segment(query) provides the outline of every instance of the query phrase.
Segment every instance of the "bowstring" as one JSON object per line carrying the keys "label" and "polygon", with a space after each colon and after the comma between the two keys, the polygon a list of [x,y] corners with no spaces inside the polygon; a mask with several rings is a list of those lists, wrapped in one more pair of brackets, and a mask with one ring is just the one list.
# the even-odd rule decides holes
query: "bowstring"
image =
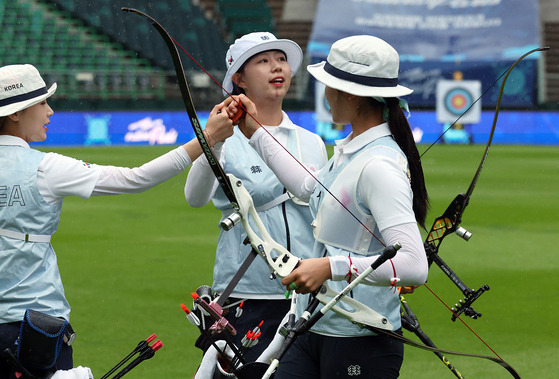
{"label": "bowstring", "polygon": [[184,48],[171,36],[172,41],[184,52],[188,55],[188,57],[210,77],[227,95],[245,111],[247,115],[251,117],[262,129],[298,163],[320,186],[340,205],[366,230],[384,247],[386,247],[385,243],[375,235],[373,231],[361,222],[356,215],[331,192],[316,176],[285,147],[281,143],[281,142],[274,137],[252,114],[247,111],[243,104],[240,104],[234,99],[232,94],[228,91]]}
{"label": "bowstring", "polygon": [[449,307],[429,286],[425,283],[423,286],[427,288],[436,298],[438,300],[449,310],[453,313],[460,322],[471,332],[489,349],[494,353],[496,357],[503,361],[503,358],[498,354],[497,353],[489,344],[464,321],[463,321],[461,317],[454,312],[454,310]]}

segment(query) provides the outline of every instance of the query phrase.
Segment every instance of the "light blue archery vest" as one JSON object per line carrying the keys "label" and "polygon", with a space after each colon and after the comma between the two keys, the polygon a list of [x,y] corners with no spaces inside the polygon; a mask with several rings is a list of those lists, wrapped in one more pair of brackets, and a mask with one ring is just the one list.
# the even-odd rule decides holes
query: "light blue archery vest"
{"label": "light blue archery vest", "polygon": [[[25,310],[29,308],[69,320],[70,307],[64,295],[64,291],[58,268],[56,255],[50,243],[46,242],[32,242],[0,235],[0,324],[22,320]],[[51,205],[44,200],[37,188],[37,173],[38,167],[45,154],[36,150],[17,146],[0,146],[0,228],[8,231],[46,236],[54,234],[58,227],[62,204]]]}
{"label": "light blue archery vest", "polygon": [[[316,186],[310,201],[311,211],[318,221],[315,233],[317,240],[315,246],[315,256],[335,256],[340,255],[354,257],[377,255],[382,251],[384,242],[371,213],[359,197],[357,185],[360,174],[367,163],[374,159],[391,159],[402,168],[402,174],[407,176],[407,161],[404,154],[391,136],[385,136],[371,142],[355,153],[351,158],[330,171],[326,168],[321,171],[319,179],[333,194],[345,204],[360,221],[367,225],[382,242],[382,244],[368,232],[345,210],[341,208],[337,202],[330,202],[331,198],[320,185]],[[401,328],[399,298],[397,292],[390,288],[358,284],[349,295],[387,318],[395,330]],[[341,336],[358,336],[373,335],[374,333],[351,323],[345,318],[330,311],[311,329],[315,332],[323,334]],[[328,280],[327,285],[338,293],[347,286],[347,281],[334,281]],[[298,302],[298,312],[300,315],[309,302],[305,297]],[[330,160],[326,166],[331,168],[334,161]],[[352,308],[344,307],[339,303],[344,309],[352,312]]]}
{"label": "light blue archery vest", "polygon": [[[271,202],[284,194],[285,190],[283,186],[254,149],[248,143],[248,139],[236,128],[234,135],[226,140],[225,145],[226,162],[224,172],[233,174],[241,180],[253,199],[256,209]],[[288,200],[268,209],[258,212],[271,237],[284,247],[288,248],[288,238],[290,252],[300,258],[311,258],[314,241],[311,226],[312,218],[308,205],[297,205],[293,200]],[[213,275],[214,279],[213,289],[219,292],[223,291],[251,250],[250,245],[243,245],[246,235],[243,226],[239,223],[232,230],[220,232]],[[261,257],[257,257],[234,290],[234,294],[254,294],[253,298],[267,298],[263,295],[272,295],[283,296],[285,289],[280,279],[270,280],[270,270]],[[297,127],[289,130],[288,140],[286,148],[300,161],[319,168],[323,166],[327,158],[323,152],[321,142],[316,135],[304,129]],[[213,199],[214,205],[226,214],[232,210],[231,206],[220,187],[218,188]]]}

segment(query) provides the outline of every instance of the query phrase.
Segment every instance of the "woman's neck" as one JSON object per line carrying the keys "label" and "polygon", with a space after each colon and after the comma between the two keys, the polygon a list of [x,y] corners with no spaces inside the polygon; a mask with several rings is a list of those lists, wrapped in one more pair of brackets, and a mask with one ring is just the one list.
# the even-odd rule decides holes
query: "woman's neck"
{"label": "woman's neck", "polygon": [[277,126],[283,121],[282,105],[282,101],[272,102],[268,100],[263,100],[261,101],[250,99],[254,101],[257,108],[258,114],[258,120],[262,125],[269,126]]}
{"label": "woman's neck", "polygon": [[359,135],[372,128],[385,123],[383,115],[377,112],[372,112],[374,113],[369,113],[360,115],[355,118],[351,123],[353,134],[354,138]]}

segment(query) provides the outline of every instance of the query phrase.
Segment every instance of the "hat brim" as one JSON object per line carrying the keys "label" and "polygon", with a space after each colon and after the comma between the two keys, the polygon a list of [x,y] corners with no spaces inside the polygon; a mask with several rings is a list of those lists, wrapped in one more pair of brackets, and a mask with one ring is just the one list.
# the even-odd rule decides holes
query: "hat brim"
{"label": "hat brim", "polygon": [[303,59],[303,52],[298,44],[290,40],[283,39],[279,39],[261,43],[248,49],[236,59],[236,60],[228,69],[223,81],[224,95],[226,96],[233,91],[233,86],[232,77],[241,67],[245,62],[255,55],[265,51],[274,50],[278,50],[283,51],[286,55],[287,62],[291,69],[291,78],[295,75],[301,64]]}
{"label": "hat brim", "polygon": [[11,104],[0,108],[0,117],[7,116],[30,107],[39,103],[48,98],[54,94],[57,88],[57,84],[53,83],[49,89],[48,89],[46,94],[27,100]]}
{"label": "hat brim", "polygon": [[307,66],[307,70],[313,77],[327,86],[345,92],[358,96],[369,97],[398,97],[411,94],[414,91],[404,86],[399,85],[392,87],[377,87],[360,84],[338,78],[330,74],[324,70],[325,61],[319,63]]}

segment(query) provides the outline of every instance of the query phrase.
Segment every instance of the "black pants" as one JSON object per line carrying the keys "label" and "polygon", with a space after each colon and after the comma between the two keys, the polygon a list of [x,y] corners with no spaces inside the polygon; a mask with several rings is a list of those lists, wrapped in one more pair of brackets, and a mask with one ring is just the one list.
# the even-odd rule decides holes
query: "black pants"
{"label": "black pants", "polygon": [[274,377],[276,379],[298,379],[362,378],[388,379],[397,378],[403,361],[404,347],[402,342],[387,336],[351,337],[331,337],[309,332],[299,336],[280,362]]}
{"label": "black pants", "polygon": [[[8,362],[4,352],[8,348],[15,352],[15,348],[14,344],[18,337],[20,329],[21,322],[0,324],[0,379],[11,379],[15,377],[11,375],[13,368]],[[55,365],[56,369],[67,370],[73,368],[72,347],[65,344],[64,343]],[[30,372],[40,377],[40,373],[32,371]]]}

